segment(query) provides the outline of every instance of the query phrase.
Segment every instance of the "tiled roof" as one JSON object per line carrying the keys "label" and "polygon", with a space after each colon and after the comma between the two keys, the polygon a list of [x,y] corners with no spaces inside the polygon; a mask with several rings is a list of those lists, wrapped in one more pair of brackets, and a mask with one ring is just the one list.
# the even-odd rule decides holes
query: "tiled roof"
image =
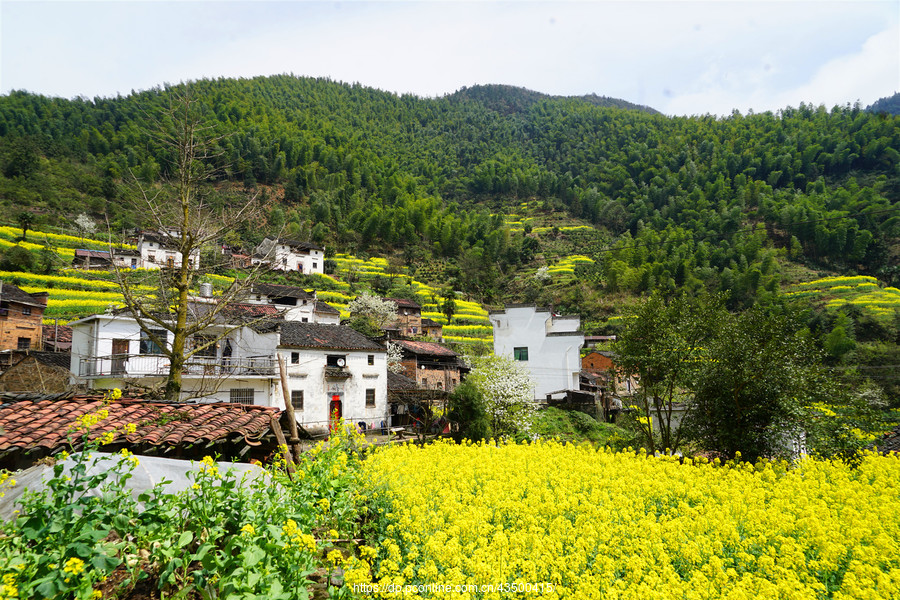
{"label": "tiled roof", "polygon": [[54,341],[71,343],[72,339],[72,327],[61,325],[57,326],[53,325],[44,325],[42,334],[45,341]]}
{"label": "tiled roof", "polygon": [[389,391],[415,390],[419,388],[416,381],[402,374],[394,373],[389,371],[388,373],[387,386]]}
{"label": "tiled roof", "polygon": [[76,258],[82,258],[86,257],[95,258],[100,258],[108,260],[110,259],[109,251],[103,251],[83,249],[76,249],[74,254]]}
{"label": "tiled roof", "polygon": [[900,427],[897,427],[883,436],[880,440],[878,440],[871,445],[873,447],[877,447],[878,451],[884,454],[892,452],[900,452]]}
{"label": "tiled roof", "polygon": [[[207,443],[236,436],[252,439],[258,438],[270,431],[270,419],[279,417],[280,411],[274,407],[248,406],[237,404],[215,403],[182,404],[176,403],[153,403],[131,400],[120,400],[108,404],[109,417],[92,428],[91,437],[99,436],[108,431],[120,431],[113,445],[148,446],[179,446],[188,444]],[[70,399],[54,400],[44,398],[37,400],[23,400],[0,405],[0,458],[12,452],[36,450],[51,454],[69,447],[68,437],[77,426],[78,417],[104,409],[104,403],[96,397],[75,397]],[[138,427],[134,434],[125,434],[122,430],[128,423],[133,423]]]}
{"label": "tiled roof", "polygon": [[433,342],[412,341],[404,340],[398,340],[393,343],[395,343],[404,349],[412,353],[419,355],[424,355],[450,357],[455,357],[459,355],[443,345]]}
{"label": "tiled roof", "polygon": [[28,356],[32,356],[39,362],[48,366],[58,367],[66,370],[70,370],[71,354],[68,352],[55,352],[33,351],[29,351]]}
{"label": "tiled roof", "polygon": [[313,297],[310,293],[299,287],[293,286],[263,283],[255,283],[250,290],[249,294],[262,294],[270,297],[287,298],[292,298],[309,300]]}
{"label": "tiled roof", "polygon": [[443,327],[442,324],[431,319],[423,317],[421,321],[422,327],[428,327],[432,328],[437,327]]}
{"label": "tiled roof", "polygon": [[330,305],[322,301],[317,300],[314,311],[319,313],[326,314],[334,314],[339,315],[341,312]]}
{"label": "tiled roof", "polygon": [[346,350],[362,350],[385,351],[385,348],[358,332],[347,326],[315,323],[308,323],[289,321],[282,324],[281,328],[280,345],[288,347],[333,349]]}
{"label": "tiled roof", "polygon": [[397,304],[398,308],[409,308],[414,309],[421,310],[421,305],[411,300],[400,298],[384,298],[384,300],[393,302]]}
{"label": "tiled roof", "polygon": [[[0,282],[0,298],[4,301],[12,302],[36,306],[43,306],[34,295],[25,292],[13,284],[6,282]],[[38,292],[37,294],[42,294],[42,292]]]}
{"label": "tiled roof", "polygon": [[310,242],[288,239],[280,238],[277,240],[279,244],[287,245],[297,249],[304,250],[317,250],[324,251],[324,247],[318,245]]}

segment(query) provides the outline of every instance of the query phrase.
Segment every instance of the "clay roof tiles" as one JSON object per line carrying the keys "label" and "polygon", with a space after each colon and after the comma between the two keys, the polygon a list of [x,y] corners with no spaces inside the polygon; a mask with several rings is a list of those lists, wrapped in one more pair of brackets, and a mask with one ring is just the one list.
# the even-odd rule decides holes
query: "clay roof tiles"
{"label": "clay roof tiles", "polygon": [[[17,451],[43,450],[47,453],[54,453],[69,447],[69,438],[78,439],[78,419],[85,414],[97,412],[104,408],[108,409],[109,417],[98,423],[91,431],[92,438],[110,431],[119,431],[114,444],[139,445],[167,445],[176,446],[202,442],[210,442],[239,435],[249,438],[258,438],[270,431],[270,418],[280,416],[277,408],[223,403],[156,403],[133,400],[119,400],[107,404],[95,397],[73,397],[66,399],[47,398],[16,401],[0,404],[0,456]],[[126,434],[122,429],[131,422],[138,426],[134,434]]]}

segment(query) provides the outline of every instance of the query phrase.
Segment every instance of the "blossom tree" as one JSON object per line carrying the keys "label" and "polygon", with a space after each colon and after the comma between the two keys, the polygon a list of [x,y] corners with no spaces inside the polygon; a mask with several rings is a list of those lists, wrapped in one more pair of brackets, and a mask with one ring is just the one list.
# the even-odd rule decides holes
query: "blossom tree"
{"label": "blossom tree", "polygon": [[472,384],[482,393],[494,436],[504,436],[529,432],[536,407],[534,400],[534,385],[527,371],[510,358],[497,356],[477,356],[464,359],[473,367],[466,381]]}

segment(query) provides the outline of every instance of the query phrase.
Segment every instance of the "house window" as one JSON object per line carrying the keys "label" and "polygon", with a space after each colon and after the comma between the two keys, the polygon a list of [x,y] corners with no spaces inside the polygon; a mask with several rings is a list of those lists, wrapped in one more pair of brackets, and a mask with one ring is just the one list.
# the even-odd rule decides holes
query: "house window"
{"label": "house window", "polygon": [[149,262],[154,263],[156,262],[156,259],[154,254],[148,254],[148,256],[147,258]]}
{"label": "house window", "polygon": [[300,321],[306,323],[309,322],[309,321],[307,317],[302,317]]}
{"label": "house window", "polygon": [[[148,336],[147,332],[142,330],[140,338],[139,353],[142,354],[163,354],[162,348]],[[167,335],[167,331],[163,329],[153,329],[151,331],[156,338],[165,341]]]}
{"label": "house window", "polygon": [[374,365],[374,355],[368,355],[367,359],[368,361],[368,365]]}
{"label": "house window", "polygon": [[417,327],[411,327],[411,330],[412,334],[416,334],[417,332]]}
{"label": "house window", "polygon": [[251,388],[234,388],[229,390],[230,396],[230,402],[239,404],[250,405],[254,405],[254,390]]}
{"label": "house window", "polygon": [[346,366],[346,355],[327,355],[327,366],[332,367],[338,367],[342,368]]}
{"label": "house window", "polygon": [[30,315],[32,314],[32,310],[31,307],[27,306],[23,306],[22,309],[22,314],[25,315]]}
{"label": "house window", "polygon": [[528,347],[515,347],[514,350],[514,359],[517,361],[528,361]]}
{"label": "house window", "polygon": [[0,302],[0,316],[4,316],[8,315],[9,308],[9,304],[7,301],[4,301]]}
{"label": "house window", "polygon": [[291,393],[291,401],[294,411],[303,411],[304,405],[304,390],[293,390]]}
{"label": "house window", "polygon": [[29,350],[31,343],[31,339],[26,337],[19,337],[17,341],[17,350]]}
{"label": "house window", "polygon": [[298,352],[292,352],[291,355],[291,364],[299,364],[300,360],[300,353]]}
{"label": "house window", "polygon": [[365,396],[365,404],[367,408],[371,408],[375,407],[375,389],[371,388],[366,389]]}
{"label": "house window", "polygon": [[217,346],[214,337],[198,335],[193,337],[193,344],[195,349],[199,349],[195,353],[196,356],[212,357],[216,357],[216,350]]}
{"label": "house window", "polygon": [[312,268],[315,269],[317,268],[317,263],[315,262],[312,263]]}

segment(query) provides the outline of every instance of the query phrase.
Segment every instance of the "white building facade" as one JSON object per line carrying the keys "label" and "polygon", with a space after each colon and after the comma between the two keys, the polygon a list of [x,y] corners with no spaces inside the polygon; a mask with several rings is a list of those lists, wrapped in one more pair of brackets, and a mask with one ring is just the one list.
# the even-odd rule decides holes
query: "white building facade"
{"label": "white building facade", "polygon": [[304,273],[324,273],[324,248],[312,243],[286,239],[266,237],[256,249],[251,261],[252,265],[265,264],[272,270],[289,271]]}
{"label": "white building facade", "polygon": [[584,336],[580,328],[580,316],[555,316],[549,310],[529,305],[507,305],[503,311],[493,311],[488,315],[493,326],[494,354],[515,360],[528,370],[535,387],[535,397],[542,400],[551,395],[568,390],[580,390],[581,361],[580,350],[584,343]]}
{"label": "white building facade", "polygon": [[[298,423],[310,432],[327,431],[332,415],[376,430],[387,422],[387,362],[385,348],[346,326],[276,320],[234,329],[223,325],[210,326],[208,334],[191,340],[192,347],[202,346],[224,332],[228,334],[188,360],[182,374],[183,398],[204,402],[225,402],[286,408],[286,401],[292,402]],[[149,387],[164,385],[170,362],[133,318],[124,316],[95,315],[72,323],[72,382],[96,390],[136,386]],[[280,376],[279,355],[283,360],[287,371],[288,389],[285,395]],[[171,342],[171,333],[159,328],[153,334]]]}
{"label": "white building facade", "polygon": [[248,304],[263,305],[273,305],[283,312],[283,320],[302,322],[332,324],[340,324],[340,312],[326,303],[317,299],[315,290],[307,291],[299,287],[264,283],[256,283],[250,289],[245,300]]}
{"label": "white building facade", "polygon": [[[155,232],[142,232],[139,238],[137,246],[137,251],[140,257],[140,268],[148,269],[173,268],[181,268],[183,255],[177,248],[178,242],[180,238],[179,234],[170,232],[161,233]],[[200,265],[200,251],[197,247],[188,258],[190,267],[197,270]]]}

